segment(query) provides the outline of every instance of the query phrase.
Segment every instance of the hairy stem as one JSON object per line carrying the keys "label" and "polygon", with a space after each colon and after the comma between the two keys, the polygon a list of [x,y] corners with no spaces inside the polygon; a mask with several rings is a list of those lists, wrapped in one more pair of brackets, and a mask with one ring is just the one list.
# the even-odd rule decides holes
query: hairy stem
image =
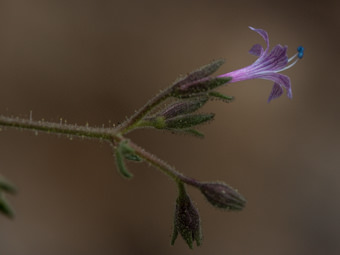
{"label": "hairy stem", "polygon": [[0,115],[0,126],[7,127],[36,131],[40,131],[48,133],[67,135],[82,137],[89,138],[106,139],[111,141],[116,135],[113,131],[113,129],[105,128],[99,128],[84,126],[80,126],[60,123],[56,123],[43,121],[36,121],[29,119],[23,119],[11,117],[8,117]]}
{"label": "hairy stem", "polygon": [[165,90],[160,92],[159,94],[154,97],[134,114],[120,125],[116,128],[116,131],[123,134],[127,133],[132,130],[137,126],[138,126],[139,121],[144,117],[153,109],[165,100],[170,97],[171,91],[170,87],[169,88]]}
{"label": "hairy stem", "polygon": [[149,152],[146,151],[141,147],[134,143],[130,141],[129,141],[128,145],[135,151],[137,155],[144,159],[144,160],[160,170],[165,174],[174,179],[177,183],[182,182],[197,187],[199,184],[199,182],[192,178],[187,177],[185,176],[167,163]]}
{"label": "hairy stem", "polygon": [[[128,140],[114,129],[110,128],[98,128],[86,126],[80,126],[67,124],[33,120],[29,119],[22,119],[14,117],[8,117],[0,115],[0,126],[12,128],[23,129],[38,132],[44,132],[50,134],[59,134],[67,136],[74,136],[84,138],[104,139],[113,144],[119,142]],[[183,182],[196,187],[198,183],[196,180],[187,177],[180,173],[167,163],[129,140],[128,141],[129,146],[136,152],[136,154],[155,167],[173,179],[177,182]]]}

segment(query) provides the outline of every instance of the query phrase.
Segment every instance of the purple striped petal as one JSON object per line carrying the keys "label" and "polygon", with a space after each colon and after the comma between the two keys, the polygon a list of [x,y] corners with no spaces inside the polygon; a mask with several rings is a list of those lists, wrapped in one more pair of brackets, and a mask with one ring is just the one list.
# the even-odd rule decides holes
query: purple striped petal
{"label": "purple striped petal", "polygon": [[283,68],[287,65],[288,61],[287,52],[287,46],[276,45],[266,57],[266,60],[264,61],[267,66],[266,68],[267,68],[273,71],[279,70]]}
{"label": "purple striped petal", "polygon": [[253,78],[257,78],[269,80],[273,81],[282,87],[283,87],[286,89],[287,93],[287,97],[291,99],[292,97],[292,93],[290,79],[288,76],[281,74],[272,72],[268,72],[268,73],[257,74],[252,77]]}
{"label": "purple striped petal", "polygon": [[249,53],[253,55],[258,56],[262,55],[263,51],[264,51],[262,46],[260,44],[257,44],[253,45],[251,49],[250,48]]}
{"label": "purple striped petal", "polygon": [[262,36],[266,43],[267,47],[265,51],[266,54],[269,48],[269,39],[268,35],[266,31],[262,29],[256,29],[252,27],[249,26],[250,29],[256,32]]}
{"label": "purple striped petal", "polygon": [[283,89],[282,88],[279,84],[275,83],[274,84],[272,88],[272,90],[268,99],[268,103],[273,99],[280,97],[283,93]]}

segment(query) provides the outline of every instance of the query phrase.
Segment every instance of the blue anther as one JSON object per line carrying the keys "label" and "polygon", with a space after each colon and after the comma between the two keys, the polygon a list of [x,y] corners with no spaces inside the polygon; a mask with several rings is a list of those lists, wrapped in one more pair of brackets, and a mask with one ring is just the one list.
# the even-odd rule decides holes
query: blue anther
{"label": "blue anther", "polygon": [[298,58],[301,59],[302,59],[302,58],[304,54],[303,50],[298,53]]}
{"label": "blue anther", "polygon": [[[300,54],[302,52],[303,53],[304,51],[304,47],[303,46],[299,46],[297,49],[297,50]],[[303,55],[303,54],[302,54],[302,55]]]}

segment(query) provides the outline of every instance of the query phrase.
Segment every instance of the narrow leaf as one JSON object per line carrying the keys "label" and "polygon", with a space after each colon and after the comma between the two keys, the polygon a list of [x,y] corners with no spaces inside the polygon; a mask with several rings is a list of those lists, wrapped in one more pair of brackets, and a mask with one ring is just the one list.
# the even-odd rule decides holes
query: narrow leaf
{"label": "narrow leaf", "polygon": [[14,212],[12,208],[5,199],[2,195],[1,193],[0,196],[0,212],[7,216],[7,217],[12,218],[14,217]]}
{"label": "narrow leaf", "polygon": [[126,159],[133,161],[141,162],[142,160],[135,152],[132,148],[128,146],[127,141],[122,141],[119,145],[118,149],[124,157]]}
{"label": "narrow leaf", "polygon": [[192,136],[199,138],[204,138],[204,134],[200,132],[195,129],[170,129],[170,131],[174,134],[193,135]]}
{"label": "narrow leaf", "polygon": [[124,161],[124,157],[119,149],[120,148],[115,148],[115,156],[117,168],[118,171],[123,177],[128,178],[128,179],[133,177],[133,173],[132,175],[127,169]]}
{"label": "narrow leaf", "polygon": [[0,190],[6,191],[6,192],[14,194],[16,193],[16,189],[14,185],[4,178],[5,177],[0,176]]}
{"label": "narrow leaf", "polygon": [[207,94],[211,97],[211,98],[221,100],[227,103],[233,102],[234,98],[233,96],[228,96],[215,91],[212,91]]}

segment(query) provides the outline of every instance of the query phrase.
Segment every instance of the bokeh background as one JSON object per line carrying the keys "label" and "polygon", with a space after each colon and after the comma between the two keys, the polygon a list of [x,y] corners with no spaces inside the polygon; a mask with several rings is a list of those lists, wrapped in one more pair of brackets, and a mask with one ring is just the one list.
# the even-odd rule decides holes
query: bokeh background
{"label": "bokeh background", "polygon": [[249,25],[268,30],[272,47],[278,43],[289,46],[289,55],[295,54],[297,45],[305,46],[305,57],[293,68],[284,72],[292,79],[293,100],[282,97],[268,104],[267,99],[273,82],[261,80],[245,81],[221,88],[220,92],[237,97],[233,103],[211,102],[202,111],[216,112],[216,120],[200,129],[207,135],[205,139],[173,135],[155,130],[139,130],[129,135],[131,139],[158,155],[187,175],[205,181],[223,180],[236,188],[247,198],[247,206],[242,212],[227,212],[213,209],[196,190],[188,188],[202,218],[204,241],[201,247],[189,250],[183,240],[179,238],[174,247],[170,246],[174,205],[177,191],[173,182],[146,164],[128,165],[136,177],[128,181],[121,178],[117,173],[111,149],[107,144],[94,141],[71,140],[62,137],[5,129],[0,132],[0,172],[19,187],[19,195],[7,197],[16,210],[16,217],[13,221],[0,216],[0,255],[43,255],[176,254],[329,255],[340,254],[340,197],[339,56],[340,6],[337,0],[313,1],[225,1],[221,0],[169,1],[142,0],[106,1],[66,1],[0,0],[0,114],[28,118],[32,110],[34,120],[58,121],[62,118],[69,123],[88,124],[95,126],[108,125],[124,120],[162,88],[167,86],[180,75],[220,57],[227,59],[226,64],[219,70],[220,74],[248,65],[256,59],[247,52],[254,43],[264,43],[261,37],[248,29]]}

